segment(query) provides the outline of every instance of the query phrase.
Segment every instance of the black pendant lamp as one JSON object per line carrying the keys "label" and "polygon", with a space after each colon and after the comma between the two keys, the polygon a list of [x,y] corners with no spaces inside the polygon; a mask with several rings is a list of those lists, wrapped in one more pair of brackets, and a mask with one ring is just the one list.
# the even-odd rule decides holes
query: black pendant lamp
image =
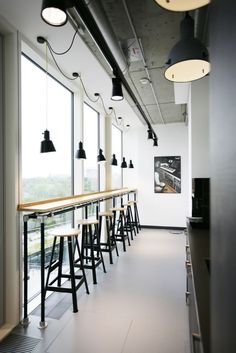
{"label": "black pendant lamp", "polygon": [[123,100],[124,97],[123,96],[121,80],[120,79],[116,77],[117,78],[112,78],[112,95],[111,99],[115,101],[118,101]]}
{"label": "black pendant lamp", "polygon": [[168,67],[165,72],[165,77],[169,80],[175,82],[188,82],[196,80],[202,78],[210,72],[209,54],[207,49],[198,39],[194,37],[194,21],[192,17],[191,18],[187,12],[185,18],[181,22],[180,28],[181,38],[179,42],[173,47],[169,55],[169,58],[167,62]]}
{"label": "black pendant lamp", "polygon": [[53,143],[50,139],[50,132],[47,130],[45,130],[43,134],[44,134],[44,139],[45,140],[41,141],[41,144],[40,153],[55,152],[56,150]]}
{"label": "black pendant lamp", "polygon": [[42,3],[41,18],[48,24],[54,26],[60,26],[64,25],[67,21],[68,17],[67,15],[66,8],[74,6],[73,5],[73,1],[63,0],[43,0]]}
{"label": "black pendant lamp", "polygon": [[106,162],[106,158],[104,156],[102,152],[102,149],[99,149],[99,153],[97,157],[97,162],[99,163]]}
{"label": "black pendant lamp", "polygon": [[123,158],[121,165],[121,168],[127,168],[127,164],[124,157]]}
{"label": "black pendant lamp", "polygon": [[113,166],[117,166],[118,165],[117,160],[115,156],[115,155],[114,153],[111,161],[111,165]]}
{"label": "black pendant lamp", "polygon": [[153,141],[153,146],[158,146],[158,141],[159,140],[155,139]]}
{"label": "black pendant lamp", "polygon": [[173,11],[188,11],[196,9],[206,5],[210,3],[210,0],[155,0],[160,6],[168,10]]}
{"label": "black pendant lamp", "polygon": [[130,168],[134,168],[134,166],[132,162],[132,160],[130,160],[129,167]]}
{"label": "black pendant lamp", "polygon": [[148,134],[148,139],[153,139],[153,133],[151,129],[149,129],[147,130]]}
{"label": "black pendant lamp", "polygon": [[79,145],[79,149],[76,151],[75,158],[80,159],[86,159],[86,154],[84,149],[83,148],[83,144],[80,140]]}

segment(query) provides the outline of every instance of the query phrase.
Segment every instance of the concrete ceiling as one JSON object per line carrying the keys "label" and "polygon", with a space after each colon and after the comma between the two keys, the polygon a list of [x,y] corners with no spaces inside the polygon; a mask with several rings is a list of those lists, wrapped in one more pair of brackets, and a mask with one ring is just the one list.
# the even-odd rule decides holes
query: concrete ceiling
{"label": "concrete ceiling", "polygon": [[[173,83],[167,81],[164,77],[165,64],[169,52],[173,45],[178,41],[179,35],[179,24],[183,16],[183,13],[175,13],[165,10],[158,6],[154,0],[123,0],[119,1],[109,0],[103,0],[102,3],[114,31],[126,57],[129,67],[126,77],[129,83],[134,85],[137,96],[140,103],[143,107],[152,123],[167,123],[183,121],[182,108],[174,103],[174,90]],[[149,78],[148,83],[144,85],[139,80],[143,78]],[[140,52],[143,51],[143,59]],[[136,38],[139,42],[138,44]]]}
{"label": "concrete ceiling", "polygon": [[[178,13],[167,11],[157,5],[154,0],[100,0],[107,19],[115,35],[115,39],[125,58],[127,69],[124,75],[151,124],[156,123],[162,123],[184,122],[186,105],[182,104],[175,104],[174,85],[165,79],[163,74],[168,54],[173,45],[179,40],[179,25],[184,13]],[[94,96],[94,92],[98,92],[103,96],[105,107],[114,106],[117,116],[125,116],[126,122],[132,125],[140,125],[140,121],[144,122],[133,102],[126,93],[123,102],[114,102],[110,100],[111,92],[111,81],[112,71],[103,56],[86,29],[78,34],[72,48],[68,54],[57,59],[62,69],[69,75],[73,72],[80,72],[90,96]],[[40,15],[41,5],[41,0],[7,0],[0,0],[0,15],[19,31],[29,44],[44,56],[44,49],[35,39],[40,35],[46,37],[55,50],[61,51],[68,47],[74,32],[73,21],[68,22],[65,26],[57,28],[49,26],[43,22]],[[142,84],[139,79],[148,78],[147,84]]]}

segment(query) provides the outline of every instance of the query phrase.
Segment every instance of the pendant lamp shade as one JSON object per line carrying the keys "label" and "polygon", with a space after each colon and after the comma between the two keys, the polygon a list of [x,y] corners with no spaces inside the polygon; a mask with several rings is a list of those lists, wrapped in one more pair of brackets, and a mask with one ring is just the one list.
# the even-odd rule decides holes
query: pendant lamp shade
{"label": "pendant lamp shade", "polygon": [[188,11],[196,9],[206,5],[210,3],[210,0],[155,0],[160,6],[168,10],[173,11]]}
{"label": "pendant lamp shade", "polygon": [[76,152],[75,158],[80,159],[86,159],[86,154],[84,149],[83,148],[83,144],[80,140],[79,144],[79,148]]}
{"label": "pendant lamp shade", "polygon": [[154,139],[153,142],[153,146],[158,146],[158,142],[157,139]]}
{"label": "pendant lamp shade", "polygon": [[118,165],[117,160],[115,156],[115,155],[114,153],[111,161],[111,165],[113,166],[117,166]]}
{"label": "pendant lamp shade", "polygon": [[123,100],[124,97],[123,96],[121,80],[118,78],[112,78],[112,95],[111,99],[115,101],[118,101]]}
{"label": "pendant lamp shade", "polygon": [[60,26],[64,25],[67,21],[68,17],[66,11],[66,1],[64,0],[43,0],[42,3],[41,18],[48,24],[54,26]]}
{"label": "pendant lamp shade", "polygon": [[121,168],[127,168],[127,164],[124,157],[123,158],[121,165]]}
{"label": "pendant lamp shade", "polygon": [[44,140],[41,142],[41,146],[40,153],[55,152],[56,150],[54,146],[52,141],[50,139],[50,134],[48,130],[45,130],[43,134],[44,134]]}
{"label": "pendant lamp shade", "polygon": [[148,131],[147,129],[148,135],[148,139],[153,139],[153,134],[151,129],[149,129]]}
{"label": "pendant lamp shade", "polygon": [[180,30],[181,34],[181,38],[179,42],[173,47],[169,55],[169,58],[167,62],[168,67],[165,72],[165,78],[171,81],[176,82],[188,82],[196,80],[202,78],[210,72],[210,64],[208,60],[209,56],[207,48],[196,38],[194,38],[194,20],[187,13],[185,17],[181,22]]}
{"label": "pendant lamp shade", "polygon": [[132,162],[132,160],[130,160],[129,167],[130,168],[134,168],[134,166]]}
{"label": "pendant lamp shade", "polygon": [[102,149],[99,149],[99,155],[97,157],[97,162],[99,163],[106,162],[106,160],[102,152]]}

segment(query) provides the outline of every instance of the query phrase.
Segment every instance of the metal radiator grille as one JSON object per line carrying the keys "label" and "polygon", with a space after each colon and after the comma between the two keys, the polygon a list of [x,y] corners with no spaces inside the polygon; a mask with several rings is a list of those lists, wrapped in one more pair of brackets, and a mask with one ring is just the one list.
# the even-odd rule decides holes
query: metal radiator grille
{"label": "metal radiator grille", "polygon": [[7,338],[0,343],[0,353],[32,353],[38,351],[36,350],[35,350],[37,346],[41,340],[35,338],[24,336],[14,334],[10,334]]}

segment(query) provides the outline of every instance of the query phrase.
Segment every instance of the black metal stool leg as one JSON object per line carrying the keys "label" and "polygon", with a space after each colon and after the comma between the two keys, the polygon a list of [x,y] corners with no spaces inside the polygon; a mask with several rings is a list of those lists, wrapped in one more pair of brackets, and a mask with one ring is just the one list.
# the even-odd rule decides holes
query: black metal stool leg
{"label": "black metal stool leg", "polygon": [[59,288],[61,286],[62,270],[63,257],[64,247],[64,238],[62,237],[60,238],[59,249],[59,256],[58,273],[58,284]]}
{"label": "black metal stool leg", "polygon": [[104,273],[106,273],[105,263],[104,262],[103,255],[101,249],[98,230],[98,226],[96,223],[95,226],[94,224],[95,232],[97,239],[97,245],[98,251],[100,255],[102,263]]}
{"label": "black metal stool leg", "polygon": [[69,258],[70,274],[71,284],[72,294],[73,310],[74,314],[76,312],[78,312],[77,302],[76,289],[75,277],[74,268],[73,256],[72,241],[71,237],[68,237],[68,252]]}
{"label": "black metal stool leg", "polygon": [[112,250],[111,245],[110,228],[109,223],[109,218],[110,217],[106,216],[106,226],[107,236],[107,240],[109,251],[109,256],[110,264],[113,264]]}
{"label": "black metal stool leg", "polygon": [[[131,245],[129,235],[128,228],[126,227],[124,227],[124,231],[126,231],[126,235],[128,240],[128,245],[130,246]],[[122,211],[123,215],[123,221],[125,225],[125,213],[123,212]],[[125,238],[125,235],[124,236]]]}
{"label": "black metal stool leg", "polygon": [[113,230],[113,222],[112,217],[109,217],[109,234],[111,234],[112,243],[113,241],[115,246],[117,256],[119,256],[119,254],[116,240]]}
{"label": "black metal stool leg", "polygon": [[75,245],[77,248],[78,254],[80,261],[80,268],[82,272],[84,279],[86,290],[87,294],[91,293],[89,291],[89,290],[87,282],[86,274],[84,268],[83,261],[79,245],[78,238],[77,236],[75,239]]}
{"label": "black metal stool leg", "polygon": [[135,213],[136,217],[135,215],[137,223],[139,230],[141,230],[141,228],[139,216],[137,205],[135,202],[134,207]]}
{"label": "black metal stool leg", "polygon": [[46,280],[45,289],[45,294],[46,296],[47,286],[48,288],[49,279],[51,271],[51,267],[52,267],[53,260],[55,249],[55,248],[57,237],[54,237],[53,243],[52,250],[50,258],[50,261],[48,267],[48,271]]}
{"label": "black metal stool leg", "polygon": [[126,250],[125,238],[124,231],[124,215],[123,211],[120,211],[120,219],[119,217],[120,225],[120,232],[122,239],[123,245],[123,249],[125,253]]}
{"label": "black metal stool leg", "polygon": [[96,270],[95,265],[94,250],[94,246],[92,230],[92,226],[91,225],[87,226],[89,227],[89,234],[90,248],[91,250],[90,255],[91,257],[92,269],[93,283],[96,284],[97,284]]}

